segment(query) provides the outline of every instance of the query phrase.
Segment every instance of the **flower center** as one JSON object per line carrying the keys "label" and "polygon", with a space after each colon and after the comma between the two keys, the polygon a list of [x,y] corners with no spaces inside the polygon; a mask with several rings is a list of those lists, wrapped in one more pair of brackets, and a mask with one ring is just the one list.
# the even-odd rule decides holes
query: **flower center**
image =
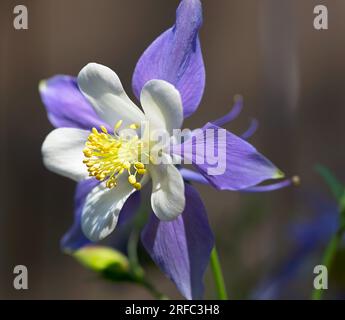
{"label": "flower center", "polygon": [[[95,128],[93,128],[85,145],[86,147],[83,151],[85,158],[83,162],[87,167],[90,176],[94,177],[100,181],[106,181],[106,186],[110,189],[117,185],[119,176],[126,172],[128,173],[128,181],[135,189],[139,190],[141,187],[138,177],[144,175],[146,171],[142,156],[144,153],[144,142],[139,139],[138,135],[133,133],[129,136],[118,134],[118,130],[122,124],[121,120],[114,126],[114,134],[110,134],[104,126],[101,126],[101,130],[99,131]],[[130,129],[137,129],[139,125],[133,124],[128,127]]]}

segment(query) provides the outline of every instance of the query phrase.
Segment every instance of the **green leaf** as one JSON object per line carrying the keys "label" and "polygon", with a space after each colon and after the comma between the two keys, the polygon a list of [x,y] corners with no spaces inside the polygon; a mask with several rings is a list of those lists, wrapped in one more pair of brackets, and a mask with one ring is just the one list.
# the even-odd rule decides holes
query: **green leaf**
{"label": "green leaf", "polygon": [[321,176],[327,184],[331,190],[332,193],[338,202],[342,202],[345,195],[345,188],[343,184],[338,180],[328,168],[321,165],[317,165],[315,169]]}

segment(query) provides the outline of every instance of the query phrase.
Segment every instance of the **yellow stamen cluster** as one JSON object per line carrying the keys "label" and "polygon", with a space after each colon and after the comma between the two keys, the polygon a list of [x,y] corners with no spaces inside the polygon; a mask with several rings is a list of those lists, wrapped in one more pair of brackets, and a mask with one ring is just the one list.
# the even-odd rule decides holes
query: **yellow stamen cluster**
{"label": "yellow stamen cluster", "polygon": [[[128,172],[128,181],[135,189],[139,190],[141,186],[140,182],[137,181],[138,175],[141,176],[146,173],[145,165],[139,161],[143,147],[143,142],[135,135],[129,138],[125,138],[117,134],[117,130],[121,127],[122,121],[121,120],[114,126],[114,134],[109,134],[106,128],[102,126],[100,132],[95,128],[93,128],[85,145],[86,146],[83,151],[85,158],[83,162],[87,167],[90,176],[94,177],[100,181],[106,181],[106,186],[111,189],[117,185],[119,176],[125,172]],[[132,129],[137,129],[139,125],[133,124],[128,127]]]}

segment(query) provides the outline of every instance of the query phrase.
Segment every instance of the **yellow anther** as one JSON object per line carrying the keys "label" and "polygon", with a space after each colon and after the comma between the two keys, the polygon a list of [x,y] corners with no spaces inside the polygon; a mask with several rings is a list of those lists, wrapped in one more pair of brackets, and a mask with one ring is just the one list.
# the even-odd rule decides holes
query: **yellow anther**
{"label": "yellow anther", "polygon": [[141,189],[141,183],[137,182],[132,186],[136,189],[139,190]]}
{"label": "yellow anther", "polygon": [[103,181],[105,179],[105,175],[102,173],[100,173],[96,175],[96,179],[100,181]]}
{"label": "yellow anther", "polygon": [[116,180],[112,179],[110,179],[106,182],[106,186],[110,189],[116,186],[117,184]]}
{"label": "yellow anther", "polygon": [[129,169],[131,165],[130,162],[126,161],[122,164],[122,167],[125,169]]}
{"label": "yellow anther", "polygon": [[136,177],[133,175],[129,175],[128,180],[129,183],[133,185],[136,183]]}
{"label": "yellow anther", "polygon": [[114,131],[115,131],[120,128],[123,122],[123,120],[119,120],[115,125],[114,127]]}
{"label": "yellow anther", "polygon": [[92,129],[92,133],[97,134],[98,134],[98,132],[96,128],[94,126]]}
{"label": "yellow anther", "polygon": [[85,157],[91,157],[92,155],[92,151],[90,149],[86,148],[83,150],[83,152]]}
{"label": "yellow anther", "polygon": [[136,169],[144,169],[145,167],[145,165],[143,163],[139,162],[135,162],[134,166],[135,166]]}
{"label": "yellow anther", "polygon": [[296,175],[294,176],[293,176],[291,180],[292,180],[293,185],[298,186],[300,185],[301,181],[300,182],[300,177]]}
{"label": "yellow anther", "polygon": [[108,133],[107,129],[103,126],[100,127],[101,129],[104,133]]}
{"label": "yellow anther", "polygon": [[106,183],[107,188],[111,189],[113,186],[113,182],[110,180],[109,179]]}
{"label": "yellow anther", "polygon": [[139,128],[141,126],[138,124],[134,123],[130,125],[129,128],[134,130]]}
{"label": "yellow anther", "polygon": [[138,174],[143,175],[146,173],[146,169],[139,169],[137,170]]}

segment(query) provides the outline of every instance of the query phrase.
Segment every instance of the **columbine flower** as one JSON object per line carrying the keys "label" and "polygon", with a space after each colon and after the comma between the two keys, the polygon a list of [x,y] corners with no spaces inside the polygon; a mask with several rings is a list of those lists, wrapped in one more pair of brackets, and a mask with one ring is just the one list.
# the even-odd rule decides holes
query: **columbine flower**
{"label": "columbine flower", "polygon": [[[51,170],[78,181],[75,201],[76,205],[74,225],[64,237],[62,241],[63,248],[76,249],[92,241],[102,239],[114,230],[115,226],[127,221],[140,202],[140,190],[151,177],[152,181],[151,205],[153,212],[142,232],[142,243],[152,258],[168,277],[172,279],[182,294],[189,299],[201,298],[203,290],[202,280],[215,242],[208,221],[205,208],[197,192],[189,182],[193,181],[209,184],[220,190],[245,190],[260,191],[258,184],[265,180],[279,178],[283,176],[275,166],[246,141],[228,131],[214,144],[214,137],[208,134],[208,128],[219,133],[222,126],[235,116],[236,109],[220,119],[207,124],[196,132],[196,139],[188,139],[179,146],[173,146],[169,153],[162,153],[166,160],[170,160],[173,155],[191,161],[197,171],[179,169],[171,163],[155,164],[150,158],[147,164],[138,157],[143,148],[150,147],[139,133],[130,137],[121,136],[120,128],[131,128],[138,131],[137,125],[146,120],[155,128],[162,128],[171,134],[173,129],[180,128],[184,119],[195,112],[202,98],[205,82],[205,72],[198,35],[202,20],[200,0],[182,0],[177,12],[175,25],[158,37],[144,53],[138,62],[133,77],[133,89],[142,106],[143,112],[128,98],[117,75],[109,68],[96,64],[90,64],[83,68],[77,79],[67,76],[56,76],[41,83],[40,92],[51,122],[56,128],[46,139],[42,148],[45,165]],[[208,175],[210,166],[204,157],[215,150],[226,154],[226,164],[224,173],[220,175]],[[273,189],[290,184],[290,180],[269,187]],[[200,152],[211,145],[213,149]],[[182,150],[192,150],[186,153]]]}
{"label": "columbine flower", "polygon": [[[140,190],[147,177],[152,177],[152,190],[151,203],[153,211],[160,220],[173,220],[185,209],[184,183],[182,176],[178,169],[169,160],[170,154],[164,154],[167,161],[157,165],[152,157],[151,146],[155,146],[149,140],[146,146],[142,137],[137,134],[126,135],[118,131],[122,126],[135,130],[146,120],[149,125],[149,130],[156,129],[163,129],[170,133],[173,129],[181,127],[183,119],[182,104],[179,93],[172,85],[162,80],[152,80],[146,83],[141,93],[141,102],[144,113],[130,100],[124,91],[117,75],[107,67],[93,63],[83,68],[78,77],[78,85],[82,92],[89,100],[106,125],[102,125],[98,131],[95,127],[90,131],[74,128],[58,128],[50,133],[43,144],[42,149],[45,164],[50,170],[78,181],[93,177],[102,182],[91,191],[84,206],[82,216],[82,228],[86,236],[93,241],[98,241],[109,235],[115,228],[119,214],[128,197],[137,190]],[[149,156],[151,160],[141,158],[142,154]]]}

